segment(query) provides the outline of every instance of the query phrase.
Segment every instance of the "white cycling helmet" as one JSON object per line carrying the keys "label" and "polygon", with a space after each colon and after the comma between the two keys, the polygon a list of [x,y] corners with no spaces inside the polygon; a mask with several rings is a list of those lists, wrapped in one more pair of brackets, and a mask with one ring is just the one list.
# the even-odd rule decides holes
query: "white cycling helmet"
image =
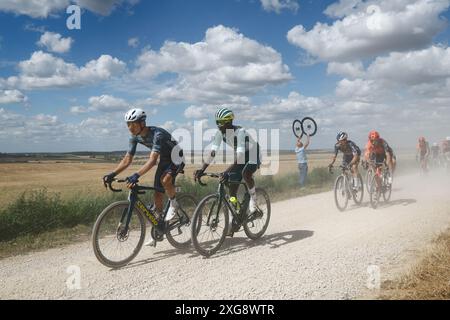
{"label": "white cycling helmet", "polygon": [[134,108],[130,110],[125,114],[125,121],[128,122],[145,121],[147,116],[146,115],[145,111],[141,110],[143,109],[136,108]]}

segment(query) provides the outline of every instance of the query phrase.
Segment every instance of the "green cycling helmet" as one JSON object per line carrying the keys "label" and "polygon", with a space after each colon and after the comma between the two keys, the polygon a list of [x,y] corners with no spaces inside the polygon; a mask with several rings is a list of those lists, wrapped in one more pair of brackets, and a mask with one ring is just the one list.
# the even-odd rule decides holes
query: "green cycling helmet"
{"label": "green cycling helmet", "polygon": [[220,108],[216,113],[215,118],[216,122],[230,122],[234,119],[234,115],[232,111],[230,109],[226,108]]}

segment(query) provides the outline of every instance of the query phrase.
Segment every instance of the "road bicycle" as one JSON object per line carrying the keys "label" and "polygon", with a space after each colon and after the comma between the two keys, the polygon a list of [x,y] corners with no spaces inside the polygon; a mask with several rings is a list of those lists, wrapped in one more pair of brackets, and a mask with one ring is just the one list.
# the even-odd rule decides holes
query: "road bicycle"
{"label": "road bicycle", "polygon": [[[205,196],[199,203],[192,217],[191,232],[192,243],[196,250],[203,256],[208,257],[217,252],[223,243],[227,235],[232,237],[234,233],[239,231],[242,226],[248,238],[255,240],[261,237],[265,232],[269,224],[271,213],[271,206],[270,199],[266,191],[261,188],[256,188],[257,204],[257,210],[251,214],[248,209],[250,198],[247,185],[242,182],[228,182],[229,179],[225,178],[220,180],[218,185],[217,192]],[[225,185],[235,184],[244,185],[245,193],[242,201],[238,201],[236,206],[230,202],[230,198],[226,190]],[[207,185],[200,180],[204,175],[213,178],[222,178],[221,174],[213,173],[203,173],[198,179],[198,183],[203,186]],[[232,222],[230,223],[230,215],[231,213]]]}
{"label": "road bicycle", "polygon": [[375,173],[371,180],[370,193],[369,191],[370,199],[370,203],[372,208],[376,209],[380,201],[381,196],[383,196],[384,201],[387,202],[390,200],[392,192],[392,185],[389,181],[392,176],[390,170],[385,162],[381,163],[377,162],[374,164],[375,168]]}
{"label": "road bicycle", "polygon": [[[158,217],[154,209],[150,206],[146,206],[139,196],[151,190],[165,192],[162,188],[136,185],[129,190],[128,200],[114,202],[104,209],[98,217],[94,225],[92,240],[94,252],[99,262],[108,267],[119,268],[124,266],[134,259],[141,249],[145,239],[146,231],[146,220],[151,226],[151,236],[154,240],[153,245],[164,240],[164,235],[172,246],[179,249],[185,249],[190,246],[190,227],[192,214],[197,205],[196,197],[186,193],[178,193],[179,189],[177,187],[177,200],[179,207],[175,216],[169,221],[164,221],[170,205],[169,201],[166,201],[162,216]],[[121,192],[122,190],[113,188],[111,181],[106,186],[113,192]],[[113,180],[125,184],[126,180]]]}
{"label": "road bicycle", "polygon": [[[336,178],[334,186],[334,192],[335,204],[339,211],[343,211],[347,208],[349,200],[352,198],[356,205],[360,205],[362,203],[364,194],[364,186],[362,176],[358,172],[356,188],[354,182],[354,178],[350,167],[345,165],[340,165],[339,167],[342,171],[340,175]],[[333,173],[333,168],[331,165],[328,172]]]}

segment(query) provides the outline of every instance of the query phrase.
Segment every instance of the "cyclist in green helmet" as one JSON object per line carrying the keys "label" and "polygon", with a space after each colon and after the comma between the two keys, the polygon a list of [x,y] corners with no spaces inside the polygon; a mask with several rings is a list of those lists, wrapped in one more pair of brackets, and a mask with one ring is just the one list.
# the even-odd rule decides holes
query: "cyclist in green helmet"
{"label": "cyclist in green helmet", "polygon": [[[218,129],[213,142],[210,155],[208,161],[203,163],[202,169],[194,171],[194,178],[196,181],[207,168],[215,156],[222,142],[226,143],[234,149],[234,161],[222,174],[222,179],[228,179],[232,182],[240,182],[243,178],[249,190],[250,197],[249,210],[252,213],[256,211],[256,193],[255,182],[253,176],[260,166],[260,148],[258,143],[247,133],[245,129],[240,126],[233,125],[234,115],[230,109],[226,108],[221,108],[216,113],[215,118]],[[231,184],[229,189],[231,198],[236,197],[239,185],[237,184]]]}

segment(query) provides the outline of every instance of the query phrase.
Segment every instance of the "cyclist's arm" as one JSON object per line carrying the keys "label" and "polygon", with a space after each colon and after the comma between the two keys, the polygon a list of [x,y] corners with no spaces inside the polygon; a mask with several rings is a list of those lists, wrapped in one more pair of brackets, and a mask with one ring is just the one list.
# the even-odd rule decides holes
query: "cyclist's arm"
{"label": "cyclist's arm", "polygon": [[339,148],[335,145],[335,153],[333,157],[332,158],[330,165],[331,166],[335,163],[337,156],[339,152]]}
{"label": "cyclist's arm", "polygon": [[131,164],[137,149],[137,142],[134,136],[129,139],[129,149],[127,153],[113,172],[117,175],[124,171]]}
{"label": "cyclist's arm", "polygon": [[[246,144],[250,144],[250,138],[243,129],[242,129],[238,131],[237,138],[237,146],[235,155],[234,164],[244,164],[245,162],[245,158]],[[235,165],[231,166],[229,167],[231,168]]]}
{"label": "cyclist's arm", "polygon": [[131,163],[132,163],[133,157],[128,151],[127,153],[113,172],[117,175],[124,171],[127,167],[128,168]]}
{"label": "cyclist's arm", "polygon": [[211,151],[206,162],[203,162],[202,169],[200,170],[205,171],[211,163],[213,159],[214,159],[219,148],[222,142],[222,135],[220,131],[219,130],[217,131],[212,144]]}
{"label": "cyclist's arm", "polygon": [[145,174],[149,171],[155,166],[160,155],[159,152],[155,151],[152,151],[150,154],[149,158],[147,161],[141,168],[137,173],[141,176]]}
{"label": "cyclist's arm", "polygon": [[350,147],[352,151],[353,156],[352,161],[348,164],[351,166],[355,164],[359,159],[360,155],[360,151],[359,147],[355,146],[357,145],[352,142],[348,142],[350,143]]}
{"label": "cyclist's arm", "polygon": [[202,169],[200,170],[204,171],[206,170],[212,161],[215,157],[216,155],[216,151],[212,150],[210,153],[206,162],[203,162]]}
{"label": "cyclist's arm", "polygon": [[370,142],[367,142],[366,146],[365,147],[364,156],[364,160],[369,163],[370,161],[370,155],[371,151],[370,150]]}
{"label": "cyclist's arm", "polygon": [[360,156],[358,153],[353,153],[353,157],[351,163],[350,161],[349,166],[352,166],[353,165],[359,160]]}
{"label": "cyclist's arm", "polygon": [[141,176],[143,175],[153,168],[156,164],[161,152],[162,146],[164,139],[164,134],[160,131],[156,131],[153,139],[153,143],[150,155],[148,160],[147,161],[141,168],[137,173]]}

